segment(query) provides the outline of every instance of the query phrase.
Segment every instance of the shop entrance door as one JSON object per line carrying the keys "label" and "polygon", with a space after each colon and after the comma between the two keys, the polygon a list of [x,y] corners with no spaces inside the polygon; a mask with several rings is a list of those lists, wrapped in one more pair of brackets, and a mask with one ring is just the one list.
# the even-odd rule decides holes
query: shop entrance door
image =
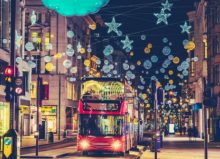
{"label": "shop entrance door", "polygon": [[46,120],[42,120],[42,123],[39,129],[39,139],[44,139],[45,141],[46,137],[46,133],[47,135],[46,128]]}
{"label": "shop entrance door", "polygon": [[29,115],[24,115],[23,120],[23,134],[24,136],[28,136],[29,134]]}

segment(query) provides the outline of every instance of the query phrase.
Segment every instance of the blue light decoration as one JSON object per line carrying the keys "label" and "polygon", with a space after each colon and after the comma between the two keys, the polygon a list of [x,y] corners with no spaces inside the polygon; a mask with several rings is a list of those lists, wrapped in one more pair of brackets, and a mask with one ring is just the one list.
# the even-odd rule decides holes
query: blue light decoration
{"label": "blue light decoration", "polygon": [[156,55],[152,55],[154,56],[151,56],[151,60],[153,63],[157,63],[158,61],[158,57]]}
{"label": "blue light decoration", "polygon": [[31,24],[32,25],[36,24],[37,18],[37,16],[34,10],[33,10],[30,18]]}
{"label": "blue light decoration", "polygon": [[51,56],[48,55],[44,57],[44,61],[47,63],[51,61]]}
{"label": "blue light decoration", "polygon": [[168,42],[168,38],[165,37],[162,39],[163,43],[167,43]]}
{"label": "blue light decoration", "polygon": [[162,51],[163,54],[167,56],[168,55],[171,53],[171,50],[169,46],[165,46]]}
{"label": "blue light decoration", "polygon": [[146,40],[146,35],[141,35],[141,40],[144,40],[142,41]]}
{"label": "blue light decoration", "polygon": [[73,56],[75,52],[73,48],[67,48],[66,53],[67,56]]}
{"label": "blue light decoration", "polygon": [[93,14],[97,12],[109,2],[109,0],[83,0],[83,3],[82,0],[41,0],[44,5],[48,8],[54,10],[60,14],[64,16],[84,16],[89,14]]}
{"label": "blue light decoration", "polygon": [[107,26],[108,26],[108,32],[107,33],[115,32],[117,35],[120,35],[120,33],[118,29],[118,27],[119,27],[123,24],[121,23],[116,23],[115,18],[116,17],[113,17],[111,22],[107,23],[104,24]]}
{"label": "blue light decoration", "polygon": [[157,77],[155,76],[151,76],[151,80],[157,80]]}
{"label": "blue light decoration", "polygon": [[150,60],[146,60],[143,65],[144,65],[144,68],[147,69],[151,69],[152,65],[151,61]]}
{"label": "blue light decoration", "polygon": [[130,68],[131,70],[135,70],[135,66],[133,65],[131,65]]}
{"label": "blue light decoration", "polygon": [[173,55],[169,55],[168,58],[169,60],[173,60],[174,56]]}
{"label": "blue light decoration", "polygon": [[28,51],[30,51],[34,50],[34,46],[32,42],[27,42],[25,45],[25,49]]}
{"label": "blue light decoration", "polygon": [[127,49],[132,50],[132,44],[134,41],[129,39],[129,38],[126,34],[125,40],[121,40],[121,41],[123,44],[123,49]]}
{"label": "blue light decoration", "polygon": [[196,62],[198,62],[199,58],[198,60],[198,57],[194,57],[193,60]]}
{"label": "blue light decoration", "polygon": [[173,3],[169,3],[169,1],[167,0],[166,1],[165,3],[161,3],[161,5],[162,5],[164,10],[172,11],[171,10],[172,5],[173,7]]}
{"label": "blue light decoration", "polygon": [[124,70],[128,70],[129,69],[129,65],[127,63],[123,63],[123,68]]}
{"label": "blue light decoration", "polygon": [[74,32],[70,30],[68,31],[67,32],[67,37],[69,38],[73,38],[74,36]]}
{"label": "blue light decoration", "polygon": [[80,51],[82,47],[81,43],[79,42],[78,41],[77,48],[77,52],[81,52]]}
{"label": "blue light decoration", "polygon": [[165,73],[165,69],[164,68],[160,68],[160,72],[163,73]]}
{"label": "blue light decoration", "polygon": [[110,45],[105,46],[105,49],[103,51],[104,55],[107,56],[111,55],[114,51],[114,48]]}
{"label": "blue light decoration", "polygon": [[67,59],[68,60],[64,60],[63,62],[63,66],[68,69],[69,68],[72,66],[72,61]]}
{"label": "blue light decoration", "polygon": [[183,39],[183,44],[184,46],[188,44],[189,42],[189,40],[185,39],[184,41]]}
{"label": "blue light decoration", "polygon": [[188,76],[189,72],[186,70],[185,70],[182,72],[183,76]]}
{"label": "blue light decoration", "polygon": [[159,71],[157,70],[156,69],[155,74],[159,74]]}
{"label": "blue light decoration", "polygon": [[184,24],[185,25],[180,25],[180,26],[182,29],[181,33],[185,33],[190,34],[190,32],[191,26],[187,24],[186,20]]}
{"label": "blue light decoration", "polygon": [[16,63],[20,64],[23,60],[21,57],[16,57]]}
{"label": "blue light decoration", "polygon": [[168,19],[171,15],[171,13],[165,13],[165,10],[163,9],[161,9],[160,13],[154,13],[154,15],[157,19],[156,25],[157,24],[159,24],[163,22],[164,24],[168,25],[168,22],[167,17]]}
{"label": "blue light decoration", "polygon": [[104,65],[103,68],[103,72],[105,73],[109,73],[111,71],[111,67],[110,69],[109,65]]}

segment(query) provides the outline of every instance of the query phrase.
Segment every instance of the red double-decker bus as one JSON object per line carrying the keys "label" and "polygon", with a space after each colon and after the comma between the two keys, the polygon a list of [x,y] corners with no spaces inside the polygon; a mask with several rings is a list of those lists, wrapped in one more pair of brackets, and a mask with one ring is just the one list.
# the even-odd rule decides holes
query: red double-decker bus
{"label": "red double-decker bus", "polygon": [[79,130],[77,138],[77,147],[78,151],[82,151],[84,155],[92,151],[116,152],[124,155],[131,148],[136,145],[135,138],[136,134],[133,128],[133,122],[131,122],[134,106],[134,97],[135,93],[133,89],[124,82],[118,79],[108,78],[87,78],[82,82],[81,91],[81,99],[79,102],[78,112],[79,114]]}

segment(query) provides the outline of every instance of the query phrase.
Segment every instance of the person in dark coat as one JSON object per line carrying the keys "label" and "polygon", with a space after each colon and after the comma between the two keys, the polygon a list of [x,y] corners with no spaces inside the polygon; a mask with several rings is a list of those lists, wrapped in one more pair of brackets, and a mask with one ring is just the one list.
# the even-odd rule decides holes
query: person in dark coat
{"label": "person in dark coat", "polygon": [[183,130],[184,135],[186,135],[186,127],[184,125]]}

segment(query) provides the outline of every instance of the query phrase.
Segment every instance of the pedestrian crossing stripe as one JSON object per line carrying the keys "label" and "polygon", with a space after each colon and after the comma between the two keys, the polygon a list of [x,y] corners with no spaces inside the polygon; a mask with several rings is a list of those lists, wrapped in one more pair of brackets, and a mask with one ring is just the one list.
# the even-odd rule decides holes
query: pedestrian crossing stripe
{"label": "pedestrian crossing stripe", "polygon": [[6,158],[8,158],[12,153],[12,145],[13,144],[12,140],[13,142],[12,137],[5,137],[4,139],[3,152]]}

